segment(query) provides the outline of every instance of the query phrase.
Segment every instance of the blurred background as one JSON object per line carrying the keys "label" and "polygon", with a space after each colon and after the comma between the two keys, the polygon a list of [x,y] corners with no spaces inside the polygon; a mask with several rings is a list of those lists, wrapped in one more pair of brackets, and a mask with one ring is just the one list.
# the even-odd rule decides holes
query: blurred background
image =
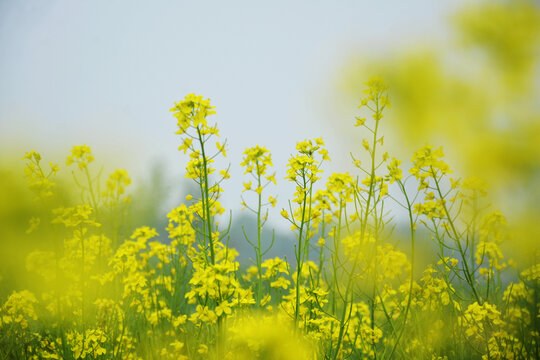
{"label": "blurred background", "polygon": [[278,215],[295,190],[284,178],[287,160],[299,140],[323,136],[333,162],[325,165],[325,172],[353,171],[348,153],[360,154],[363,134],[353,126],[364,81],[374,75],[382,75],[389,84],[393,106],[384,119],[385,147],[406,165],[413,151],[427,143],[443,146],[449,162],[459,176],[479,176],[487,181],[492,205],[507,215],[515,235],[509,250],[517,256],[538,247],[540,235],[540,65],[540,4],[536,1],[501,0],[483,1],[274,1],[264,4],[251,1],[19,1],[1,0],[0,7],[0,207],[0,250],[5,255],[4,270],[12,263],[23,261],[12,249],[15,242],[18,249],[33,248],[43,240],[36,236],[21,237],[39,209],[22,181],[24,163],[20,159],[25,151],[35,150],[60,166],[60,177],[70,178],[70,170],[64,169],[65,157],[73,145],[86,144],[93,148],[96,170],[103,164],[105,174],[117,168],[127,169],[133,179],[132,194],[133,225],[153,225],[164,234],[166,212],[180,203],[191,187],[182,177],[187,157],[177,151],[180,139],[174,134],[176,123],[168,109],[191,91],[210,98],[218,113],[213,118],[228,141],[231,178],[224,186],[223,206],[233,211],[233,220],[243,224],[240,200],[243,177],[240,163],[244,149],[258,144],[272,151],[279,186],[270,189],[279,200],[268,226],[288,238],[288,223]]}

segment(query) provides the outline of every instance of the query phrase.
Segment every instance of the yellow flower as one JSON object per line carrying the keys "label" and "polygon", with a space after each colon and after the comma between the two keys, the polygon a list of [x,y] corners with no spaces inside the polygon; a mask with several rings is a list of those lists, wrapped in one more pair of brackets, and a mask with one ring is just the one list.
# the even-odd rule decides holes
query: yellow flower
{"label": "yellow flower", "polygon": [[80,169],[85,169],[89,163],[91,163],[94,159],[91,152],[91,148],[86,145],[81,145],[77,146],[73,146],[71,151],[71,155],[67,157],[66,162],[67,167],[73,163],[75,163],[78,165]]}
{"label": "yellow flower", "polygon": [[231,305],[226,301],[225,301],[221,303],[216,307],[215,312],[217,316],[220,316],[224,314],[226,315],[230,315],[232,311],[231,309]]}
{"label": "yellow flower", "polygon": [[356,117],[356,121],[357,120],[354,126],[357,127],[364,125],[366,120],[365,118]]}
{"label": "yellow flower", "polygon": [[207,354],[208,352],[208,346],[204,344],[200,344],[198,350],[196,351],[200,354]]}
{"label": "yellow flower", "polygon": [[201,95],[188,94],[183,101],[176,103],[174,107],[169,110],[173,112],[173,116],[177,118],[177,123],[178,129],[177,134],[183,134],[192,126],[202,132],[209,133],[213,131],[212,128],[208,127],[206,117],[216,113],[210,103],[210,99],[204,99]]}
{"label": "yellow flower", "polygon": [[222,153],[225,158],[226,156],[226,151],[225,144],[222,145],[218,142],[216,142],[216,146],[218,150],[218,151]]}
{"label": "yellow flower", "polygon": [[278,279],[270,283],[270,286],[273,288],[281,288],[286,289],[289,287],[290,283],[290,281],[285,279],[284,277],[279,277]]}
{"label": "yellow flower", "polygon": [[267,180],[273,183],[275,184],[273,185],[277,185],[275,178],[275,173],[271,175],[266,177]]}
{"label": "yellow flower", "polygon": [[175,328],[180,326],[186,324],[187,319],[187,315],[181,315],[177,317],[176,318],[173,322],[173,325]]}
{"label": "yellow flower", "polygon": [[191,146],[193,141],[193,139],[191,138],[185,138],[183,141],[182,145],[179,146],[178,150],[181,151],[183,151],[185,155],[187,151]]}
{"label": "yellow flower", "polygon": [[224,178],[222,179],[229,179],[230,177],[230,173],[226,170],[221,170],[219,171],[220,175]]}
{"label": "yellow flower", "polygon": [[365,138],[362,142],[362,146],[366,149],[364,150],[368,150],[370,149],[370,145],[368,141]]}
{"label": "yellow flower", "polygon": [[273,166],[271,158],[271,153],[265,148],[258,145],[252,148],[248,148],[243,152],[244,157],[240,165],[246,168],[245,173],[250,173],[259,176],[265,175],[267,171],[268,167]]}

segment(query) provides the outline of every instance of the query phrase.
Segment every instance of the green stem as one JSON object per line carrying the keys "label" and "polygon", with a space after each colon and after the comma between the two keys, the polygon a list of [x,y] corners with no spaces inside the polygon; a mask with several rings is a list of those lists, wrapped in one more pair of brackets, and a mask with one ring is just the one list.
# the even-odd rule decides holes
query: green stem
{"label": "green stem", "polygon": [[411,272],[410,279],[409,294],[402,326],[399,334],[396,340],[388,358],[391,359],[395,351],[404,332],[406,325],[407,319],[410,309],[414,279],[414,267],[415,245],[415,234],[414,223],[411,204],[409,198],[407,194],[404,186],[401,180],[397,180],[405,197],[407,204],[409,219],[410,232],[411,242]]}
{"label": "green stem", "polygon": [[212,220],[210,210],[209,188],[208,183],[208,164],[205,152],[204,144],[201,133],[199,127],[197,127],[198,139],[200,144],[202,157],[203,157],[204,185],[204,190],[201,195],[202,195],[203,200],[206,211],[206,217],[204,221],[207,227],[211,258],[212,265],[216,264],[215,263],[215,253],[213,241],[212,236]]}
{"label": "green stem", "polygon": [[297,267],[296,282],[296,295],[295,320],[295,324],[298,325],[299,312],[300,302],[300,287],[302,264],[302,243],[303,231],[305,219],[305,215],[307,199],[307,193],[306,189],[307,187],[305,173],[305,169],[302,170],[303,188],[303,196],[302,211],[302,215],[299,232],[298,243],[298,248],[296,252]]}
{"label": "green stem", "polygon": [[[262,190],[258,194],[257,222],[257,240],[256,259],[258,271],[257,294],[257,305],[259,308],[261,304],[262,282],[262,266],[261,243],[261,232],[262,228],[261,223],[261,218],[262,196]],[[259,162],[257,160],[257,173],[258,185],[257,189],[261,188],[261,178]]]}
{"label": "green stem", "polygon": [[431,168],[431,173],[436,185],[437,191],[447,218],[452,230],[453,235],[457,245],[465,267],[464,272],[466,279],[469,284],[476,299],[479,304],[482,305],[482,301],[478,294],[474,285],[474,279],[470,272],[466,255],[461,244],[460,238],[457,232],[453,221],[450,215],[446,205],[445,200],[440,189],[440,186],[437,177],[433,168]]}

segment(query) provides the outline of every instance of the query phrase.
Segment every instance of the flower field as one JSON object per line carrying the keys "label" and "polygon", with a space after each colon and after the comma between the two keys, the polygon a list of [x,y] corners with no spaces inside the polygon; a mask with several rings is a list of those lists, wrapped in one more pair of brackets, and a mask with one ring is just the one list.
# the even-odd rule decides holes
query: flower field
{"label": "flower field", "polygon": [[[184,174],[195,190],[168,212],[166,228],[153,228],[144,223],[133,224],[128,212],[138,204],[130,195],[131,178],[124,169],[115,170],[102,182],[90,146],[76,145],[60,166],[32,150],[25,154],[25,179],[34,199],[34,213],[24,213],[26,232],[14,236],[37,236],[41,241],[24,253],[24,261],[15,268],[25,281],[0,280],[0,359],[429,359],[540,359],[540,262],[526,265],[507,257],[502,249],[513,238],[503,211],[492,208],[483,179],[458,177],[446,161],[441,147],[425,144],[410,156],[399,159],[387,154],[384,143],[385,116],[391,109],[392,89],[376,76],[364,84],[364,94],[351,125],[364,139],[360,147],[364,154],[350,154],[355,173],[324,173],[333,156],[348,157],[348,154],[329,154],[321,137],[298,142],[286,166],[286,178],[277,178],[270,150],[258,145],[245,150],[242,159],[230,159],[244,167],[244,190],[237,198],[256,221],[255,231],[243,231],[242,239],[231,239],[231,225],[220,199],[230,169],[217,166],[227,156],[228,142],[220,136],[215,108],[203,97],[191,93],[171,107],[182,155],[189,159]],[[278,239],[263,231],[277,221],[286,221],[295,240],[286,245],[294,256],[268,256]],[[277,202],[277,190],[282,182],[294,182],[296,189],[278,219],[268,220]],[[244,242],[250,262],[241,263],[231,241]],[[61,172],[72,173],[70,185],[56,179]]]}

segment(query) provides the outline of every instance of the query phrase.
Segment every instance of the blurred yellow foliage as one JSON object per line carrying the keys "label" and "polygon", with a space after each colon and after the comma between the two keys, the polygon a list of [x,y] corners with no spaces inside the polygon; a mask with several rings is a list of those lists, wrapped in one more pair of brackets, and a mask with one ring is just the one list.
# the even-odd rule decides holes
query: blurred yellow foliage
{"label": "blurred yellow foliage", "polygon": [[393,151],[409,151],[427,142],[441,144],[450,150],[449,157],[460,166],[456,169],[460,176],[478,176],[486,181],[492,198],[499,207],[511,208],[511,223],[523,239],[517,246],[516,253],[538,244],[540,215],[540,115],[538,82],[540,51],[540,6],[538,2],[521,0],[481,1],[464,7],[450,18],[451,32],[456,39],[455,46],[442,44],[365,60],[365,56],[352,59],[341,75],[342,89],[356,100],[366,76],[375,72],[387,79],[392,89],[391,99],[395,106],[388,117],[387,136],[402,147]]}

